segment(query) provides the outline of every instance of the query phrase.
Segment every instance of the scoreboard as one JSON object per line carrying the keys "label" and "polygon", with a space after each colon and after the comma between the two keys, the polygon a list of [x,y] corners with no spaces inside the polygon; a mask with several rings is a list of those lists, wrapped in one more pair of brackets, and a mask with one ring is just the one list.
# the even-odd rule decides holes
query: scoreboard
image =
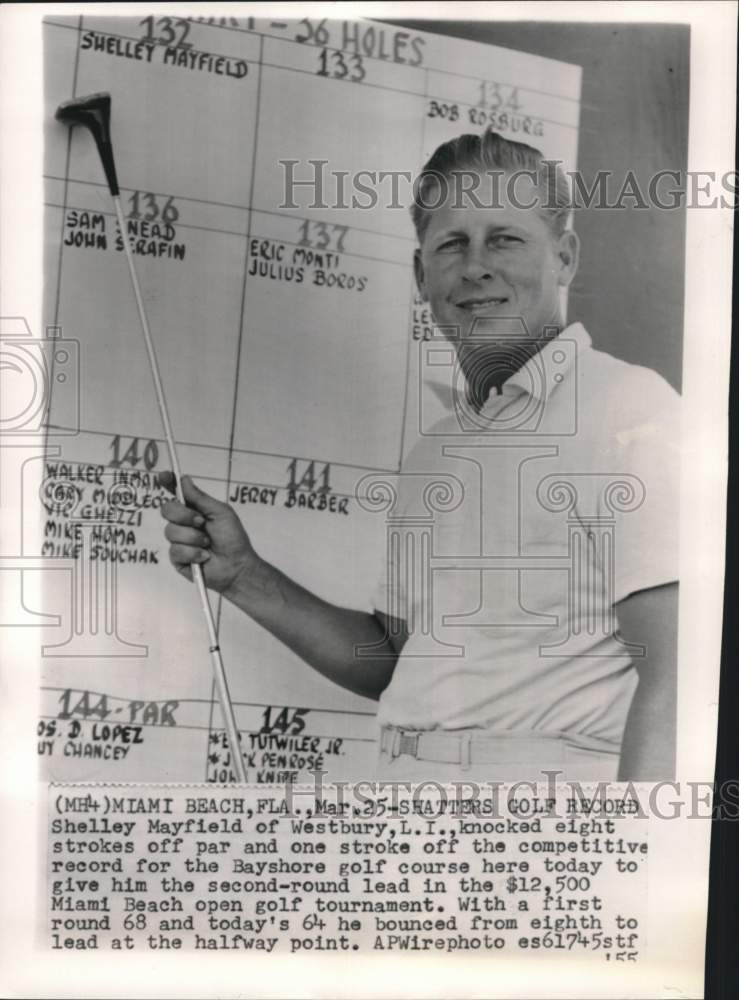
{"label": "scoreboard", "polygon": [[[61,102],[103,90],[112,96],[112,132],[122,201],[182,464],[204,490],[235,506],[259,554],[330,602],[367,610],[384,563],[386,522],[361,496],[368,476],[391,481],[418,433],[420,406],[443,415],[448,401],[443,371],[426,372],[419,350],[433,327],[428,308],[415,294],[412,261],[415,238],[409,215],[413,177],[441,141],[491,125],[507,137],[530,143],[569,170],[576,166],[581,69],[524,53],[363,20],[51,16],[44,23],[45,156],[44,343],[53,385],[40,493],[45,574],[39,751],[45,777],[57,780],[228,781],[232,774],[195,590],[169,566],[159,507],[164,494],[157,475],[170,465],[121,240],[99,159],[89,133],[57,124],[53,113]],[[373,775],[376,746],[375,704],[331,685],[244,615],[211,594],[250,782],[298,781],[318,766],[331,780]]]}

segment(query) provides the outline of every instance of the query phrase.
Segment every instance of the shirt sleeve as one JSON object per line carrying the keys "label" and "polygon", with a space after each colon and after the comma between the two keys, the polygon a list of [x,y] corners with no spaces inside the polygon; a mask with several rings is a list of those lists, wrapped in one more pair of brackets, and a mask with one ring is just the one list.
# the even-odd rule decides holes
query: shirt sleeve
{"label": "shirt sleeve", "polygon": [[650,372],[636,379],[621,403],[628,419],[621,418],[610,432],[604,450],[607,474],[599,496],[599,515],[613,524],[612,564],[614,604],[635,592],[673,582],[679,578],[679,511],[681,462],[680,434],[681,428],[680,397],[660,376]]}

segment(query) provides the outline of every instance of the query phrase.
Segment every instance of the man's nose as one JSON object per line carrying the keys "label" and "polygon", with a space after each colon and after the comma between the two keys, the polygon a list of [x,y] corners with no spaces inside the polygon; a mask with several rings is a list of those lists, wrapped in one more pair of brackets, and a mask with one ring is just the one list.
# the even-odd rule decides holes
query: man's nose
{"label": "man's nose", "polygon": [[478,248],[470,247],[466,256],[463,274],[463,279],[470,281],[478,281],[493,277],[493,269],[489,255],[485,248]]}

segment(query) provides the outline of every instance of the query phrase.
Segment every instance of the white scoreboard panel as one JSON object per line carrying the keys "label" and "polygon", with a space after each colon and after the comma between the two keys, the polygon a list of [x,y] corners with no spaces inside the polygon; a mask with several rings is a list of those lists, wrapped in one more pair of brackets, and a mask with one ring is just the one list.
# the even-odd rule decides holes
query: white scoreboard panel
{"label": "white scoreboard panel", "polygon": [[[580,68],[514,51],[366,21],[273,21],[254,18],[54,17],[45,21],[45,318],[49,357],[55,357],[48,443],[41,484],[45,577],[39,748],[45,777],[61,780],[229,781],[229,756],[212,682],[204,623],[195,591],[167,563],[157,473],[170,466],[129,277],[102,168],[90,134],[55,122],[58,103],[99,91],[111,93],[113,142],[124,206],[182,465],[210,493],[234,503],[259,553],[329,601],[368,610],[385,554],[385,520],[357,503],[357,484],[370,473],[392,477],[413,440],[424,382],[418,349],[432,318],[414,295],[412,257],[415,241],[408,211],[413,176],[441,141],[491,124],[506,136],[531,143],[573,170],[577,156]],[[322,767],[330,779],[372,777],[376,748],[375,705],[325,681],[259,627],[212,594],[250,782],[280,781]],[[26,475],[38,477],[38,463],[29,463]]]}

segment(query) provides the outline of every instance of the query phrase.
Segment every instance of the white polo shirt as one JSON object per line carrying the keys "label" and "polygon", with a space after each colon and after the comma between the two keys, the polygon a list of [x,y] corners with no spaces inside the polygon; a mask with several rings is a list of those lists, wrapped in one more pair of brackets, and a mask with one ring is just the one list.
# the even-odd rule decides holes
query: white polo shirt
{"label": "white polo shirt", "polygon": [[[411,633],[378,706],[379,723],[426,730],[478,727],[501,733],[581,734],[619,747],[636,680],[635,652],[621,643],[610,607],[631,593],[678,579],[679,396],[659,374],[595,350],[582,324],[572,324],[490,396],[480,414],[457,412],[425,431],[403,465],[398,481],[399,500],[390,517],[389,571],[377,586],[375,608],[410,622]],[[445,484],[448,495],[429,489],[434,479]]]}

